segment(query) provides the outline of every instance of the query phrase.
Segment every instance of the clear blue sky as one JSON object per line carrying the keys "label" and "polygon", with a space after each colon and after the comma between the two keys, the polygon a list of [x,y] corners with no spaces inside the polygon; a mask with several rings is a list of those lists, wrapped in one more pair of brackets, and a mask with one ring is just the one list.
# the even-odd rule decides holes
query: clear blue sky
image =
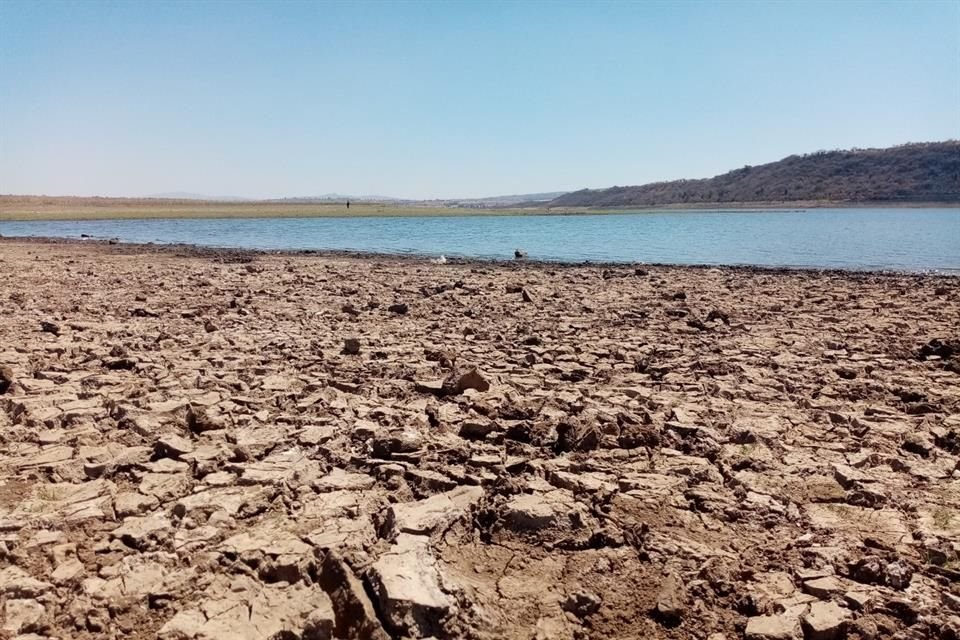
{"label": "clear blue sky", "polygon": [[479,196],[573,189],[712,175],[747,164],[758,164],[798,152],[960,138],[960,2],[672,2],[666,3],[446,2],[442,3],[146,2],[27,2],[0,0],[0,193],[142,195],[173,191],[254,197],[311,195],[329,192],[425,197]]}

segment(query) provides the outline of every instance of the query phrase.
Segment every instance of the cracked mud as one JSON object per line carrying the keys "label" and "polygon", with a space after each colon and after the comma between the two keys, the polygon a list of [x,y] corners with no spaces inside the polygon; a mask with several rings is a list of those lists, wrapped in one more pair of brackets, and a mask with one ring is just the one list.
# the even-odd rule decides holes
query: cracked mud
{"label": "cracked mud", "polygon": [[4,239],[0,252],[0,638],[240,639],[539,638],[855,639],[960,637],[960,471],[960,280],[933,276],[658,267],[430,263],[425,260],[255,253]]}

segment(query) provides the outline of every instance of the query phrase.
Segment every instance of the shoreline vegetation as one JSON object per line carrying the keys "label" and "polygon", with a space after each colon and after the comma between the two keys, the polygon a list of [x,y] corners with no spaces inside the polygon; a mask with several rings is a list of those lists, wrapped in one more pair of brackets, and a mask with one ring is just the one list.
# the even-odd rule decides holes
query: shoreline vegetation
{"label": "shoreline vegetation", "polygon": [[140,198],[23,196],[0,195],[0,221],[61,221],[187,218],[274,218],[449,216],[533,216],[556,215],[593,215],[671,211],[700,211],[798,210],[818,208],[960,208],[957,201],[906,202],[892,201],[806,201],[736,202],[613,207],[525,206],[494,208],[435,206],[420,203],[414,204],[362,202],[351,202],[349,210],[344,202],[330,202],[222,201]]}

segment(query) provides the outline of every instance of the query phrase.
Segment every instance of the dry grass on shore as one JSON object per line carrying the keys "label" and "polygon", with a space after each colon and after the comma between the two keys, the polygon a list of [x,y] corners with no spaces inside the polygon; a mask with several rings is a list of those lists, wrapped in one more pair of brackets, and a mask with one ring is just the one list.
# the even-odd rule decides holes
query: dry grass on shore
{"label": "dry grass on shore", "polygon": [[544,209],[475,209],[367,203],[352,203],[349,209],[342,203],[217,202],[186,200],[107,198],[61,198],[0,196],[0,221],[16,221],[181,218],[215,218],[385,216],[436,216],[521,215],[544,212]]}

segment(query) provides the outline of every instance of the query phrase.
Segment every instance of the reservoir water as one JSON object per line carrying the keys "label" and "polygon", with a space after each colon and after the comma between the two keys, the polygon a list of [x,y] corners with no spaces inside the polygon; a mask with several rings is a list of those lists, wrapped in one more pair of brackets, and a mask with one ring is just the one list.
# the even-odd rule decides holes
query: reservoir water
{"label": "reservoir water", "polygon": [[268,249],[346,250],[394,254],[440,255],[492,259],[511,258],[516,247],[525,250],[531,259],[558,261],[637,262],[678,264],[753,265],[797,267],[960,272],[960,208],[884,208],[739,211],[650,211],[595,215],[288,218],[184,219],[0,222],[0,236],[19,236],[116,238],[124,242],[187,243],[205,246]]}

